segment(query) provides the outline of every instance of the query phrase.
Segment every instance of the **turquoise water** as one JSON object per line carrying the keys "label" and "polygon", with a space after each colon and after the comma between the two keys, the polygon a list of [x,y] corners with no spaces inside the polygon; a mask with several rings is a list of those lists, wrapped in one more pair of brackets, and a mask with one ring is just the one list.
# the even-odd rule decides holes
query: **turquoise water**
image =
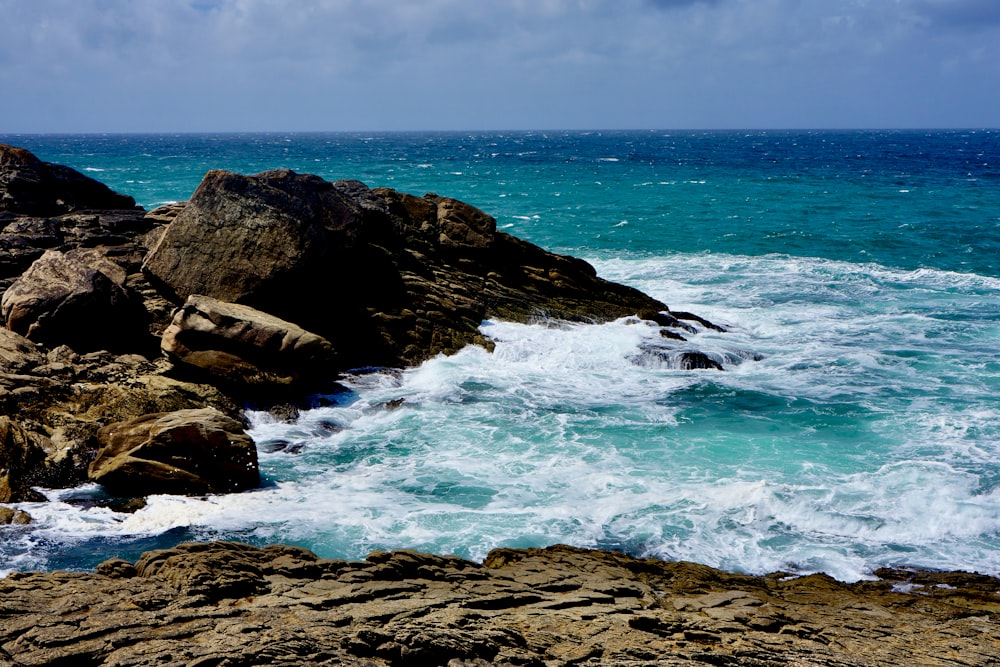
{"label": "turquoise water", "polygon": [[538,546],[560,542],[701,562],[740,571],[820,571],[855,580],[886,564],[1000,572],[1000,132],[663,132],[353,135],[1,136],[0,142],[24,146],[46,160],[68,164],[132,196],[147,208],[188,197],[208,168],[249,172],[282,167],[419,193],[430,191],[468,201],[495,215],[501,228],[553,250],[585,257],[607,278],[637,286],[678,309],[696,312],[730,329],[691,335],[691,345],[723,362],[725,371],[686,371],[644,349],[660,339],[656,329],[627,319],[598,326],[485,322],[482,329],[498,341],[494,354],[474,348],[409,369],[346,378],[352,391],[286,425],[253,415],[266,486],[252,493],[195,499],[160,496],[131,516],[89,506],[97,487],[47,492],[50,502],[21,505],[37,519],[33,527],[0,528],[0,571],[33,568],[90,568],[102,560],[192,538],[299,543],[324,556],[358,558],[377,548],[413,548],[480,558],[495,546]]}

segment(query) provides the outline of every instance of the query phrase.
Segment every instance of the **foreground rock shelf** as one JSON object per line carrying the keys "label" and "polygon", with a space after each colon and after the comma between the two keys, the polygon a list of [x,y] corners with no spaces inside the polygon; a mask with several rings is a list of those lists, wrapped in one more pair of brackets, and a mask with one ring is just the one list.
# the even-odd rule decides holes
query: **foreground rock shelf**
{"label": "foreground rock shelf", "polygon": [[979,575],[885,570],[878,581],[843,584],[822,575],[749,577],[688,563],[635,559],[624,555],[559,546],[538,550],[496,549],[481,563],[408,551],[374,552],[363,563],[320,559],[308,551],[288,546],[253,547],[232,543],[191,543],[144,554],[136,563],[108,560],[94,573],[16,573],[0,582],[0,665],[404,665],[478,666],[499,665],[728,665],[754,667],[777,665],[993,665],[1000,659],[999,580]]}

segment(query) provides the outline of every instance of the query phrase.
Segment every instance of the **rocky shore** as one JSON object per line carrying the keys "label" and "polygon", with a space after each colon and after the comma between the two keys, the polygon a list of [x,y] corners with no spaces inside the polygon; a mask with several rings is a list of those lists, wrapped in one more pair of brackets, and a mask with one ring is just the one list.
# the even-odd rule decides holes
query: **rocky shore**
{"label": "rocky shore", "polygon": [[618,554],[556,546],[540,550],[495,550],[482,563],[406,551],[372,553],[363,563],[319,559],[306,550],[286,546],[254,547],[230,543],[194,543],[144,554],[135,564],[115,559],[101,564],[95,573],[15,573],[0,583],[0,666],[33,665],[313,665],[485,667],[502,664],[547,667],[574,665],[665,666],[700,664],[763,667],[785,665],[839,667],[921,665],[996,665],[1000,660],[999,581],[985,576],[888,570],[879,572],[880,580],[847,585],[821,575],[748,577],[689,563],[634,559]]}
{"label": "rocky shore", "polygon": [[432,194],[419,197],[352,181],[331,182],[281,169],[249,176],[210,171],[188,201],[145,212],[131,199],[67,167],[44,162],[23,149],[0,145],[0,414],[0,504],[42,499],[35,487],[65,488],[90,479],[115,494],[232,492],[258,485],[256,452],[239,423],[248,404],[292,415],[318,392],[335,392],[338,372],[367,367],[404,367],[469,345],[492,346],[478,328],[484,319],[600,321],[629,316],[663,328],[663,345],[652,354],[676,354],[688,367],[721,368],[716,360],[684,345],[683,333],[711,325],[693,315],[670,312],[666,305],[632,288],[602,280],[587,262],[551,253],[497,230],[494,218],[466,203]]}
{"label": "rocky shore", "polygon": [[[337,391],[337,373],[368,367],[404,367],[469,345],[492,346],[478,328],[483,320],[599,322],[625,317],[662,334],[640,354],[686,368],[723,370],[722,362],[694,348],[688,337],[715,324],[598,277],[587,262],[551,253],[497,230],[494,218],[468,204],[433,194],[418,196],[282,170],[249,175],[210,171],[188,201],[147,212],[98,182],[18,148],[0,146],[0,535],[32,520],[26,512],[3,504],[45,500],[38,488],[68,488],[89,480],[104,485],[119,510],[141,506],[145,493],[236,493],[259,485],[255,445],[245,432],[244,411],[250,405],[292,417],[320,393]],[[847,585],[821,575],[747,577],[687,563],[668,563],[567,547],[494,551],[481,563],[411,552],[374,553],[365,562],[326,561],[296,547],[212,543],[147,553],[135,563],[108,560],[94,573],[15,573],[0,581],[0,665],[253,665],[258,664],[497,665],[979,665],[1000,664],[999,581],[978,574],[878,571],[879,580]]]}

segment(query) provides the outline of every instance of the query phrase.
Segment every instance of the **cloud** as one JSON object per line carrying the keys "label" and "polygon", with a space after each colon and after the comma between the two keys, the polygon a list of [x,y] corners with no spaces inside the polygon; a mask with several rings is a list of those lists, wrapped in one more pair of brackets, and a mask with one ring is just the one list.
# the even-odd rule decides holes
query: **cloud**
{"label": "cloud", "polygon": [[918,0],[913,7],[914,11],[925,18],[931,26],[937,26],[946,28],[973,29],[977,30],[994,28],[1000,25],[1000,3],[995,0]]}
{"label": "cloud", "polygon": [[[1000,56],[1000,2],[989,0],[927,0],[803,2],[796,0],[395,0],[93,0],[0,0],[0,90],[17,92],[0,105],[0,132],[25,128],[156,130],[192,129],[354,129],[563,127],[869,125],[968,123],[974,115],[956,108],[979,109],[976,125],[992,117]],[[945,91],[954,109],[938,109]]]}

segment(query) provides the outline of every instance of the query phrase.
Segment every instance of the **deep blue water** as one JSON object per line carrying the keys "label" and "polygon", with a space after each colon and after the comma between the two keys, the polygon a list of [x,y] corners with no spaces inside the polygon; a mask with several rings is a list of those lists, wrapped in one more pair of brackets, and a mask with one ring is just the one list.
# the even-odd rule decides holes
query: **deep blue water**
{"label": "deep blue water", "polygon": [[[306,413],[296,424],[276,424],[259,414],[254,428],[268,485],[254,493],[204,499],[157,497],[137,514],[124,515],[65,502],[100,492],[92,487],[50,493],[50,503],[23,506],[38,519],[30,528],[0,528],[0,569],[91,567],[103,559],[192,538],[295,542],[326,556],[357,558],[376,548],[408,547],[480,558],[492,547],[570,543],[696,561],[743,571],[823,571],[853,580],[884,564],[1000,571],[1000,130],[934,132],[539,132],[533,133],[0,136],[0,142],[27,147],[44,160],[69,164],[150,207],[188,198],[206,171],[219,168],[248,173],[281,167],[421,194],[430,191],[467,201],[496,216],[500,228],[553,250],[585,257],[606,277],[637,286],[680,310],[691,310],[729,327],[729,333],[700,332],[690,342],[723,362],[726,371],[684,371],[640,351],[658,332],[634,323],[563,327],[487,322],[482,327],[499,342],[493,355],[474,348],[406,371],[351,378],[353,390],[336,405]],[[269,441],[294,441],[296,453],[270,451]],[[405,405],[389,413],[378,406],[400,397]]]}

